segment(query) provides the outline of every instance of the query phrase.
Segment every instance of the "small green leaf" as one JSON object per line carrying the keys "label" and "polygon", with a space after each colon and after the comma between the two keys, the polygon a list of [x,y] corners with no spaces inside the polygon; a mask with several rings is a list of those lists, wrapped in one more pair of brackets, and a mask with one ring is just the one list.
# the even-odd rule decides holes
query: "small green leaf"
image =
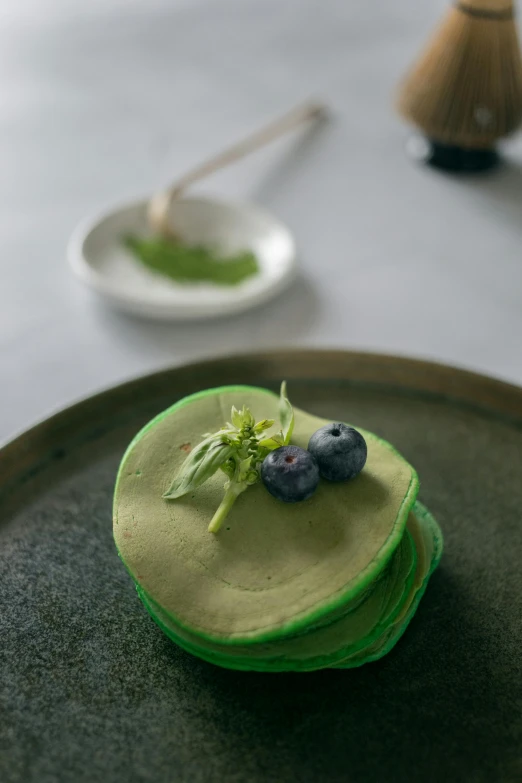
{"label": "small green leaf", "polygon": [[241,413],[237,410],[235,406],[232,406],[231,413],[231,418],[232,424],[235,428],[239,430],[243,425],[243,417]]}
{"label": "small green leaf", "polygon": [[252,456],[250,456],[240,462],[238,468],[238,480],[241,482],[245,481],[250,471],[251,464],[252,460]]}
{"label": "small green leaf", "polygon": [[270,437],[260,440],[258,445],[262,448],[273,450],[279,448],[285,444],[283,433],[281,432]]}
{"label": "small green leaf", "polygon": [[237,437],[238,433],[236,429],[230,425],[229,427],[223,428],[219,431],[206,437],[208,438],[213,438],[217,439],[226,444],[230,445],[234,443]]}
{"label": "small green leaf", "polygon": [[286,381],[283,381],[281,386],[279,406],[279,416],[284,439],[284,445],[288,445],[291,439],[294,427],[294,414],[292,406],[288,398],[286,388]]}
{"label": "small green leaf", "polygon": [[259,434],[272,427],[274,423],[274,419],[263,419],[257,423],[254,427],[254,433]]}
{"label": "small green leaf", "polygon": [[255,420],[249,408],[244,405],[241,413],[243,421],[243,427],[253,427],[255,423]]}
{"label": "small green leaf", "polygon": [[234,451],[232,447],[213,436],[196,446],[181,466],[179,473],[168,490],[162,497],[169,499],[173,499],[181,497],[201,485],[217,471],[230,457]]}
{"label": "small green leaf", "polygon": [[220,467],[220,468],[225,474],[231,480],[234,476],[236,468],[236,464],[234,459],[229,457]]}

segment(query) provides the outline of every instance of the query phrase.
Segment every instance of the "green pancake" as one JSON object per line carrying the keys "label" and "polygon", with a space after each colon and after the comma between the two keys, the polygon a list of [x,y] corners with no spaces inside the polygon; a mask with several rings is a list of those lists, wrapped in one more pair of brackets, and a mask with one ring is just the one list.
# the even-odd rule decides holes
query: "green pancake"
{"label": "green pancake", "polygon": [[334,668],[352,668],[379,659],[388,653],[400,639],[414,615],[432,574],[439,563],[442,555],[443,545],[442,533],[435,519],[421,503],[416,502],[414,508],[414,514],[409,517],[408,528],[414,541],[418,557],[415,577],[408,593],[403,596],[402,605],[394,620],[378,640],[366,648],[336,664]]}
{"label": "green pancake", "polygon": [[[197,647],[213,642],[233,655],[233,648],[287,640],[293,636],[310,633],[315,626],[329,626],[347,613],[347,604],[360,602],[379,577],[387,578],[386,569],[403,538],[406,522],[419,488],[415,470],[386,442],[359,428],[368,444],[368,460],[362,473],[350,482],[336,484],[322,481],[313,497],[303,503],[285,504],[273,498],[259,483],[240,495],[219,535],[208,534],[207,525],[222,498],[224,475],[219,472],[192,493],[172,502],[162,498],[190,448],[201,440],[203,433],[217,431],[228,418],[231,406],[248,406],[256,419],[277,418],[279,397],[266,390],[247,387],[224,387],[189,396],[157,417],[139,433],[127,450],[118,473],[114,503],[114,536],[118,551],[149,609],[163,625],[186,633]],[[326,421],[296,409],[292,443],[306,448],[309,438]],[[369,628],[362,628],[362,642],[352,640],[343,656],[354,652],[353,644],[365,644],[391,600],[387,590]],[[316,647],[314,640],[304,654],[304,658],[341,658],[328,647]],[[291,658],[295,664],[303,649]]]}
{"label": "green pancake", "polygon": [[[242,649],[234,647],[232,653],[229,647],[206,643],[175,627],[158,607],[154,607],[140,591],[141,597],[151,616],[168,637],[189,652],[211,663],[232,669],[268,672],[295,671],[310,671],[326,667],[341,668],[353,668],[378,659],[389,652],[401,637],[414,614],[431,575],[439,562],[442,551],[442,535],[435,520],[420,503],[416,503],[408,521],[408,533],[392,558],[387,579],[379,578],[379,585],[386,582],[389,600],[383,613],[371,634],[354,645],[356,651],[347,656],[346,639],[328,656],[313,655],[315,631],[289,639],[292,644],[302,643],[298,656],[288,657],[290,647],[287,643],[278,641],[268,644],[250,645]],[[367,602],[367,595],[354,611],[369,613],[375,619],[375,601]],[[412,558],[410,546],[400,554],[405,540],[421,547],[421,553]],[[405,561],[416,566],[411,570]],[[336,633],[339,645],[342,634]]]}
{"label": "green pancake", "polygon": [[397,568],[390,566],[376,581],[366,593],[362,601],[340,618],[336,617],[333,621],[318,628],[312,627],[306,632],[269,642],[232,647],[211,642],[205,642],[181,629],[170,621],[168,617],[141,592],[141,597],[152,617],[170,638],[188,651],[216,664],[231,668],[265,671],[313,670],[333,665],[367,646],[382,634],[383,612],[388,603],[389,592],[408,593],[413,582],[416,568],[416,554],[411,536],[406,532],[391,561],[398,564]]}

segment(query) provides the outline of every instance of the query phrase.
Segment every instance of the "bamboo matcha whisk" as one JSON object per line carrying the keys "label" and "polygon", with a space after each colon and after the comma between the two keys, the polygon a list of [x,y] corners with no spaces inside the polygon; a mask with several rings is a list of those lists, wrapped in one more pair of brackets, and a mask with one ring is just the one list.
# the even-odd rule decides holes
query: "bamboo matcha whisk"
{"label": "bamboo matcha whisk", "polygon": [[513,0],[461,0],[451,8],[420,59],[410,72],[401,87],[398,104],[399,110],[403,116],[421,129],[431,144],[431,163],[452,169],[477,169],[489,167],[497,160],[494,148],[496,140],[513,132],[522,122],[522,63],[514,15]]}

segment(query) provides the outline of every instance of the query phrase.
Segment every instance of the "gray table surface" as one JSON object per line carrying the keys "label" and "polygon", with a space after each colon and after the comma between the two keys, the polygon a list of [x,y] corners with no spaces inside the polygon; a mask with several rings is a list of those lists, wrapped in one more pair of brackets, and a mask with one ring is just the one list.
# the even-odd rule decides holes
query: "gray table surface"
{"label": "gray table surface", "polygon": [[[506,144],[507,166],[484,178],[454,179],[412,164],[403,152],[408,130],[394,114],[392,104],[395,85],[447,5],[443,2],[314,0],[92,0],[88,3],[54,0],[4,0],[0,7],[0,231],[2,275],[0,289],[0,439],[4,439],[73,400],[123,380],[165,366],[212,355],[285,346],[328,346],[374,350],[434,358],[522,383],[522,136]],[[72,278],[65,261],[65,245],[76,222],[105,204],[154,191],[185,169],[310,95],[322,96],[332,108],[332,121],[314,132],[291,138],[211,178],[205,192],[259,201],[286,220],[297,236],[302,274],[291,293],[254,312],[210,323],[162,325],[130,319],[106,308]]]}

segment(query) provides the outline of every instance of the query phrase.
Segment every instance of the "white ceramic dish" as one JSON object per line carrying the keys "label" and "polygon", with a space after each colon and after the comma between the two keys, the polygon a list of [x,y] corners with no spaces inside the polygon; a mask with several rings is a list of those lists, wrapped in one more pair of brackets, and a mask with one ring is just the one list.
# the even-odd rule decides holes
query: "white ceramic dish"
{"label": "white ceramic dish", "polygon": [[296,276],[295,242],[288,229],[271,215],[258,207],[247,203],[232,203],[206,198],[185,198],[174,202],[171,219],[172,227],[189,243],[215,244],[226,253],[251,249],[256,255],[260,268],[260,273],[236,286],[225,287],[206,283],[190,284],[177,284],[163,276],[149,271],[122,246],[122,237],[130,233],[142,236],[150,236],[146,215],[147,201],[123,205],[81,224],[73,234],[68,247],[68,261],[79,279],[117,308],[137,315],[166,320],[182,320],[231,315],[261,304],[284,290]]}

